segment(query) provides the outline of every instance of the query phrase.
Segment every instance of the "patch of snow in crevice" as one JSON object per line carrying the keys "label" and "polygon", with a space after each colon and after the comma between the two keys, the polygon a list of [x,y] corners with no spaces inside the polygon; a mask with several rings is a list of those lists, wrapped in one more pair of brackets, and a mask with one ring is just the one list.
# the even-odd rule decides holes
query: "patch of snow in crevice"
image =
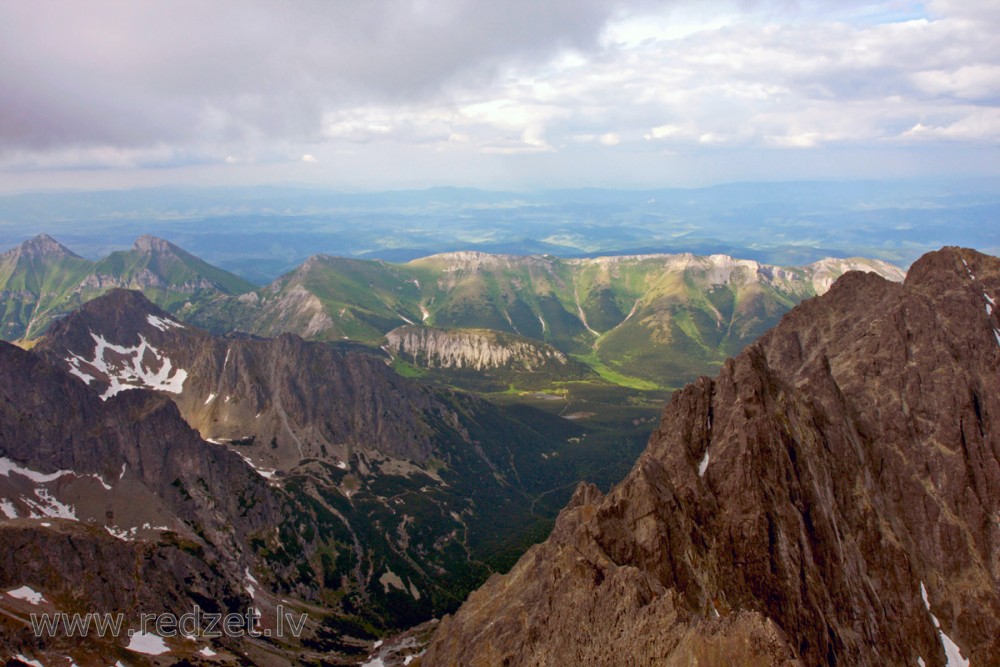
{"label": "patch of snow in crevice", "polygon": [[36,483],[46,483],[54,481],[66,475],[71,475],[77,478],[91,477],[97,480],[105,490],[110,490],[111,486],[106,483],[101,476],[95,473],[79,473],[69,470],[59,470],[53,473],[41,473],[21,466],[6,457],[0,457],[0,476],[8,476],[12,473],[22,476]]}
{"label": "patch of snow in crevice", "polygon": [[[105,526],[105,530],[114,537],[124,541],[133,541],[137,539],[137,534],[140,529],[140,527],[136,526],[127,529],[123,529],[116,526]],[[146,530],[165,531],[169,530],[169,526],[154,526],[147,522],[140,526],[142,530]]]}
{"label": "patch of snow in crevice", "polygon": [[154,634],[138,632],[131,636],[130,641],[127,647],[128,650],[149,655],[160,655],[170,650],[160,636]]}
{"label": "patch of snow in crevice", "polygon": [[9,519],[14,519],[18,518],[18,514],[16,508],[12,502],[7,499],[3,499],[0,503],[0,511]]}
{"label": "patch of snow in crevice", "polygon": [[116,538],[123,541],[135,541],[135,536],[136,528],[134,528],[127,530],[109,526],[105,526],[105,530],[111,535]]}
{"label": "patch of snow in crevice", "polygon": [[335,464],[337,468],[345,470],[349,467],[345,461],[339,461]]}
{"label": "patch of snow in crevice", "polygon": [[178,322],[169,319],[163,318],[153,315],[147,315],[147,321],[148,323],[159,330],[165,332],[171,328],[186,328]]}
{"label": "patch of snow in crevice", "polygon": [[32,508],[41,514],[35,515],[34,513],[28,518],[43,518],[43,517],[67,519],[77,521],[79,520],[76,515],[74,506],[66,504],[51,496],[47,489],[41,488],[34,489],[35,496],[40,500],[37,503],[26,498],[21,499]]}
{"label": "patch of snow in crevice", "polygon": [[946,655],[946,662],[945,667],[969,667],[970,662],[961,655],[960,647],[944,632],[937,617],[931,611],[930,605],[926,588],[921,580],[920,585],[921,595],[924,605],[930,616],[935,628],[938,632],[940,639]]}
{"label": "patch of snow in crevice", "polygon": [[249,570],[249,568],[245,568],[245,589],[251,599],[255,599],[257,587],[259,587],[259,583]]}
{"label": "patch of snow in crevice", "polygon": [[32,660],[26,657],[22,654],[17,654],[15,657],[22,662],[29,665],[33,667],[44,667],[43,663],[37,660]]}
{"label": "patch of snow in crevice", "polygon": [[91,382],[97,379],[92,376],[83,372],[79,367],[80,361],[78,358],[70,357],[65,359],[70,365],[69,372],[82,380],[85,384],[89,386]]}
{"label": "patch of snow in crevice", "polygon": [[222,369],[224,372],[228,364],[229,359],[230,359],[231,348],[230,346],[227,350],[226,355],[224,361],[223,369]]}
{"label": "patch of snow in crevice", "polygon": [[38,605],[42,602],[47,602],[47,601],[42,594],[25,585],[13,590],[7,591],[8,595],[16,599],[26,601],[34,605]]}
{"label": "patch of snow in crevice", "polygon": [[708,450],[706,449],[704,456],[699,465],[698,471],[699,477],[704,477],[707,470],[710,458]]}
{"label": "patch of snow in crevice", "polygon": [[119,481],[121,481],[124,477],[126,470],[127,463],[123,463],[122,469],[119,476]]}
{"label": "patch of snow in crevice", "polygon": [[210,648],[210,647],[205,646],[197,652],[204,657],[213,657],[218,654]]}
{"label": "patch of snow in crevice", "polygon": [[276,470],[274,469],[267,469],[256,466],[250,458],[238,452],[237,453],[255,472],[266,479],[270,480],[274,478]]}
{"label": "patch of snow in crevice", "polygon": [[210,393],[207,399],[205,400],[204,405],[208,405],[209,404],[215,399],[217,395],[214,393]]}
{"label": "patch of snow in crevice", "polygon": [[[100,396],[104,401],[122,391],[138,388],[149,388],[176,394],[182,393],[183,384],[187,377],[187,371],[181,368],[174,370],[172,361],[139,335],[140,343],[136,346],[121,346],[110,343],[101,335],[91,332],[91,336],[95,341],[94,359],[89,360],[75,354],[67,359],[72,369],[80,370],[80,364],[87,364],[107,377],[109,384],[108,389]],[[160,363],[160,368],[154,371],[143,363],[148,352]],[[125,359],[111,362],[104,357],[108,351],[122,355]],[[77,375],[83,379],[81,370]]]}

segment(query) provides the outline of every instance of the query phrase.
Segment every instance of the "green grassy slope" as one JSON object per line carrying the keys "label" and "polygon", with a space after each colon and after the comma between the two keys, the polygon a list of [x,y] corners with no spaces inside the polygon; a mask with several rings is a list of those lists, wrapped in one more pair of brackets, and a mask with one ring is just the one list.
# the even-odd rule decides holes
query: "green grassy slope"
{"label": "green grassy slope", "polygon": [[33,339],[43,334],[53,320],[80,307],[85,302],[119,286],[142,290],[150,299],[165,309],[181,316],[200,309],[220,297],[232,296],[251,291],[255,286],[236,276],[213,266],[173,245],[151,237],[142,237],[131,250],[112,253],[96,263],[79,257],[46,235],[40,235],[0,256],[0,337],[6,340]]}
{"label": "green grassy slope", "polygon": [[[823,289],[843,270],[859,267],[891,274],[888,265],[858,260],[827,260],[807,267],[779,268],[722,256],[656,255],[569,259],[541,256],[492,255],[476,252],[456,252],[428,257],[401,264],[318,256],[259,292],[253,310],[228,319],[239,328],[269,336],[288,330],[316,339],[350,339],[381,346],[386,333],[405,324],[432,326],[451,330],[486,329],[546,342],[589,367],[607,383],[633,389],[662,390],[677,387],[699,375],[712,372],[727,357],[741,350],[797,303]],[[457,384],[466,385],[471,381],[454,371]],[[411,359],[405,372],[421,372]]]}

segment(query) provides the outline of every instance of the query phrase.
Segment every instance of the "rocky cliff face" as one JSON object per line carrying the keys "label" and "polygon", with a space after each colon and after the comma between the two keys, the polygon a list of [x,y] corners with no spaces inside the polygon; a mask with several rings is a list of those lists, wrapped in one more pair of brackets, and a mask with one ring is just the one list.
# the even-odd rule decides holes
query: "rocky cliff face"
{"label": "rocky cliff face", "polygon": [[579,489],[546,542],[530,550],[507,575],[494,577],[441,625],[423,665],[621,664],[624,655],[634,664],[981,665],[1000,663],[1000,370],[1000,321],[994,305],[1000,294],[1000,261],[973,251],[949,248],[918,260],[902,286],[870,274],[848,273],[824,296],[807,301],[785,317],[780,325],[727,364],[715,379],[703,378],[675,394],[631,475],[606,495],[586,485]]}
{"label": "rocky cliff face", "polygon": [[421,367],[434,368],[473,369],[479,371],[497,368],[515,369],[529,372],[541,370],[551,364],[565,366],[568,362],[566,355],[553,347],[531,340],[487,330],[446,330],[429,327],[405,326],[393,330],[386,334],[387,346],[393,353],[404,357]]}

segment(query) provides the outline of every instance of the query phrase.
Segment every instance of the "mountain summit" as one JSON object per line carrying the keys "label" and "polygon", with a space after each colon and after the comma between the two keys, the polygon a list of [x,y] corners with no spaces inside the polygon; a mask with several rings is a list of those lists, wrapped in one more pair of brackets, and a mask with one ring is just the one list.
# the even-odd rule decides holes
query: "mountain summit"
{"label": "mountain summit", "polygon": [[507,575],[494,577],[440,626],[423,665],[620,664],[626,654],[633,664],[826,665],[1000,665],[1000,321],[994,305],[1000,294],[1000,260],[967,249],[947,248],[920,258],[901,285],[859,271],[843,275],[824,296],[806,301],[783,318],[781,324],[724,365],[717,378],[703,378],[675,393],[643,455],[626,479],[606,494],[583,484],[561,514],[549,539],[528,551]]}
{"label": "mountain summit", "polygon": [[163,239],[147,234],[137,238],[133,245],[133,249],[140,252],[149,252],[172,253],[182,252],[178,247]]}
{"label": "mountain summit", "polygon": [[15,257],[36,259],[43,258],[80,257],[47,234],[43,233],[25,241],[19,246],[0,255],[0,261],[10,257]]}

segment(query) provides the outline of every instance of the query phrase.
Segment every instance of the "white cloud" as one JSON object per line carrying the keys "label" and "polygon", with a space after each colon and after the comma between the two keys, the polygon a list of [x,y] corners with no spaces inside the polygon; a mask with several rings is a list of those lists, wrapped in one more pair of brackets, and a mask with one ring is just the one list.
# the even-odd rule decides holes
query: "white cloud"
{"label": "white cloud", "polygon": [[934,140],[987,141],[1000,143],[1000,109],[990,108],[988,109],[973,109],[955,120],[949,122],[926,124],[921,121],[901,134],[900,138],[906,140]]}
{"label": "white cloud", "polygon": [[379,159],[382,170],[402,169],[388,155],[405,151],[411,168],[420,161],[461,177],[477,157],[545,160],[546,170],[571,172],[591,150],[619,173],[649,173],[648,156],[678,151],[689,156],[751,150],[810,155],[844,146],[961,144],[980,153],[999,142],[996,117],[1000,99],[1000,14],[995,1],[933,0],[927,7],[899,1],[825,3],[769,0],[660,3],[638,0],[497,4],[450,0],[433,3],[373,1],[355,5],[303,2],[284,7],[261,2],[211,5],[184,0],[133,5],[57,3],[73,30],[47,26],[44,13],[20,3],[0,5],[0,22],[8,27],[0,52],[0,170],[174,167],[210,164],[266,165]]}

